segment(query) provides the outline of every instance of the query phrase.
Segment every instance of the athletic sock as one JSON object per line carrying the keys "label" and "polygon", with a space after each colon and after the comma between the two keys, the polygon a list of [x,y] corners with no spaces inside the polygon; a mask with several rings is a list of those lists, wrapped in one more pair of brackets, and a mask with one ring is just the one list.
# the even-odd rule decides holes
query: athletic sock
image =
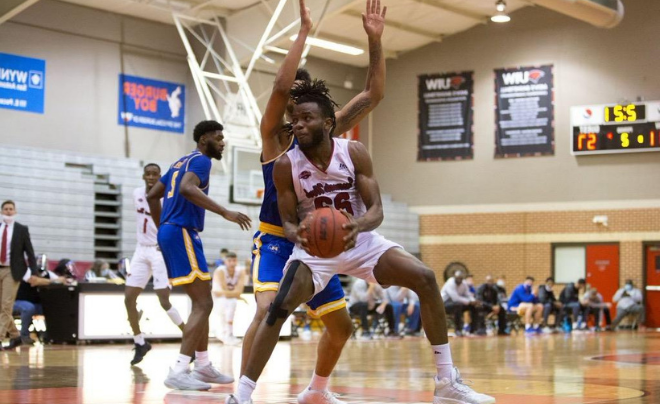
{"label": "athletic sock", "polygon": [[434,356],[434,360],[436,365],[437,371],[437,377],[439,381],[443,378],[451,379],[451,372],[453,368],[453,363],[449,343],[441,345],[432,345],[431,348]]}
{"label": "athletic sock", "polygon": [[209,354],[208,356],[208,351],[198,352],[200,351],[195,351],[195,366],[196,368],[200,367],[204,367],[210,365]]}
{"label": "athletic sock", "polygon": [[236,396],[239,402],[245,402],[250,400],[251,396],[254,391],[256,387],[256,382],[250,380],[247,376],[243,375],[239,380]]}
{"label": "athletic sock", "polygon": [[174,373],[181,373],[186,371],[189,369],[189,365],[191,360],[191,357],[183,354],[179,354],[176,362],[173,368],[172,368]]}
{"label": "athletic sock", "polygon": [[309,389],[312,390],[319,391],[323,391],[327,390],[328,383],[329,381],[329,377],[324,377],[317,375],[314,371],[312,378],[310,382]]}
{"label": "athletic sock", "polygon": [[145,342],[144,333],[139,333],[141,334],[134,335],[133,340],[134,338],[134,343],[140,345],[145,345]]}
{"label": "athletic sock", "polygon": [[183,321],[177,309],[173,306],[171,306],[169,310],[165,311],[170,318],[173,323],[178,326],[182,324],[184,322]]}

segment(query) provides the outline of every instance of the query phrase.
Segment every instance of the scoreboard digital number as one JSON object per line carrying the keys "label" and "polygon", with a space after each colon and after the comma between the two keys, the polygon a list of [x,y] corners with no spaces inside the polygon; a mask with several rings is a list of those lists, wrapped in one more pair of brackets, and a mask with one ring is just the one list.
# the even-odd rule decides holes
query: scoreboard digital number
{"label": "scoreboard digital number", "polygon": [[579,155],[655,151],[660,151],[660,101],[652,101],[623,104],[595,105],[571,107],[571,123],[572,135],[571,150],[572,154]]}

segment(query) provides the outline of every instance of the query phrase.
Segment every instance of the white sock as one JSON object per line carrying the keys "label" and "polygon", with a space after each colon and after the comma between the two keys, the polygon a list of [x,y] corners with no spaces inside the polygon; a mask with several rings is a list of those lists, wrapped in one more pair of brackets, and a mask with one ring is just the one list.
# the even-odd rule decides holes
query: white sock
{"label": "white sock", "polygon": [[180,353],[175,364],[173,368],[172,368],[174,373],[181,373],[189,369],[189,365],[190,363],[191,357]]}
{"label": "white sock", "polygon": [[165,311],[175,325],[180,326],[183,322],[183,321],[177,309],[173,306],[171,306],[169,310]]}
{"label": "white sock", "polygon": [[526,324],[525,326],[525,330],[526,330],[530,329],[532,325],[530,324]]}
{"label": "white sock", "polygon": [[434,356],[434,360],[436,365],[437,371],[437,376],[438,380],[445,378],[451,379],[451,372],[453,368],[453,364],[451,352],[450,348],[449,343],[441,345],[432,345],[431,348]]}
{"label": "white sock", "polygon": [[239,402],[243,402],[251,400],[251,396],[254,391],[256,387],[256,382],[250,380],[247,376],[243,375],[239,380],[236,396]]}
{"label": "white sock", "polygon": [[195,351],[195,367],[202,367],[210,365],[209,354],[208,356],[208,351],[205,351],[201,352]]}
{"label": "white sock", "polygon": [[319,391],[323,391],[327,390],[327,386],[329,381],[329,377],[324,377],[317,375],[314,371],[312,378],[310,382],[309,389],[312,390]]}
{"label": "white sock", "polygon": [[145,344],[145,340],[144,335],[143,333],[139,333],[141,334],[134,335],[133,340],[134,338],[134,343],[139,345],[143,345]]}

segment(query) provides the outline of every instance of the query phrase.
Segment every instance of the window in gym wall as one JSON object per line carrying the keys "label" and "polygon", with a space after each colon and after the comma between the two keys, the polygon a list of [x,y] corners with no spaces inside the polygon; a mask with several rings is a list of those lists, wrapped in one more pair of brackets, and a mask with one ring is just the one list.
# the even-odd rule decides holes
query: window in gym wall
{"label": "window in gym wall", "polygon": [[586,270],[586,248],[583,244],[582,246],[554,246],[554,277],[556,283],[567,283],[574,282],[580,278],[585,278]]}

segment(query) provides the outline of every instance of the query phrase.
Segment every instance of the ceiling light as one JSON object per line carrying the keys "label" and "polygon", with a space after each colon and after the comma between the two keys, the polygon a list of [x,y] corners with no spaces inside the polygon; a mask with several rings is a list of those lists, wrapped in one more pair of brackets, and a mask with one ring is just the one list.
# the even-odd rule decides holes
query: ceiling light
{"label": "ceiling light", "polygon": [[[307,44],[318,47],[338,52],[355,56],[363,54],[365,50],[347,45],[333,42],[317,38],[308,37],[306,41]],[[290,38],[291,41],[295,41],[298,35],[292,35]]]}
{"label": "ceiling light", "polygon": [[493,16],[491,17],[491,21],[498,23],[502,23],[509,22],[511,19],[506,12],[506,4],[504,0],[498,0],[496,3],[496,7],[497,13]]}

